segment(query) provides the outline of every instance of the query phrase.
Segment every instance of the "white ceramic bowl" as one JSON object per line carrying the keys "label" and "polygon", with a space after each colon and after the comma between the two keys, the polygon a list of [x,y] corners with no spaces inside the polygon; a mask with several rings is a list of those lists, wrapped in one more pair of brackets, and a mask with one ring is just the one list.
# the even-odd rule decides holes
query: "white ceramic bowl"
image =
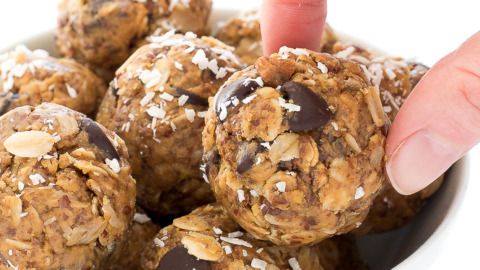
{"label": "white ceramic bowl", "polygon": [[[363,257],[368,263],[372,270],[389,269],[393,268],[404,269],[426,269],[435,257],[439,248],[445,239],[446,232],[450,229],[459,212],[468,183],[468,173],[470,169],[469,157],[467,156],[455,164],[447,174],[443,186],[431,199],[411,224],[398,230],[382,234],[365,236],[359,239],[360,250]],[[56,51],[54,41],[54,30],[35,35],[21,42],[31,49],[44,49],[56,56]],[[216,23],[228,19],[241,11],[227,8],[222,6],[214,10],[211,23],[215,27]],[[346,39],[352,42],[377,51],[376,46],[372,46],[362,40],[346,35],[340,35],[342,39]],[[6,49],[14,48],[17,44],[9,45]]]}

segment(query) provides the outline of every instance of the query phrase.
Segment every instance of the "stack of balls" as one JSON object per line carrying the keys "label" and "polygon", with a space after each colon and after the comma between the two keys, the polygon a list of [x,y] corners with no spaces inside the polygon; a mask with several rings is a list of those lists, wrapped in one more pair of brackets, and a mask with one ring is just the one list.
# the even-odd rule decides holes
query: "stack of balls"
{"label": "stack of balls", "polygon": [[212,33],[209,21],[212,5],[211,0],[63,0],[59,7],[57,46],[62,58],[51,57],[43,50],[30,50],[22,45],[0,57],[0,266],[9,269],[158,269],[162,270],[247,269],[366,269],[356,249],[355,236],[394,230],[409,222],[441,184],[441,178],[425,190],[411,196],[401,196],[389,185],[384,173],[384,145],[389,126],[405,99],[428,68],[399,58],[380,57],[360,47],[339,41],[330,27],[325,30],[321,53],[303,49],[281,48],[279,52],[268,57],[262,56],[260,25],[255,11],[233,18]]}

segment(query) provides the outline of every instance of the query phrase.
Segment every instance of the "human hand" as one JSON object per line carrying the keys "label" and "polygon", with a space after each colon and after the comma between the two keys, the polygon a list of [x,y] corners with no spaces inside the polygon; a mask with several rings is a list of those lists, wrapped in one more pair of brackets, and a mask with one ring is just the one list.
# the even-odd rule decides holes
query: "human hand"
{"label": "human hand", "polygon": [[[442,174],[455,162],[480,141],[480,33],[477,33],[456,50],[434,65],[419,83],[401,108],[389,132],[386,147],[387,162],[386,169],[391,182],[398,192],[407,195],[419,191],[427,186]],[[264,0],[261,17],[265,55],[275,52],[282,46],[306,48],[318,51],[326,15],[326,0]]]}

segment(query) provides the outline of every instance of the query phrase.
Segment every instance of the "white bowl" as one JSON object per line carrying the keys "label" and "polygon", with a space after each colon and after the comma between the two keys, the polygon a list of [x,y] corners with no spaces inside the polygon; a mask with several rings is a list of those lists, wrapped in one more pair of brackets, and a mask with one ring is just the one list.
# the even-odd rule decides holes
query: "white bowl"
{"label": "white bowl", "polygon": [[[470,170],[469,156],[467,156],[454,165],[447,174],[443,186],[429,201],[412,223],[398,230],[386,233],[366,236],[359,239],[360,252],[372,270],[389,269],[393,268],[404,269],[425,269],[431,264],[444,240],[447,232],[451,229],[453,222],[457,217],[465,194],[469,179],[468,174]],[[54,29],[40,34],[34,35],[20,43],[26,45],[31,49],[44,49],[57,56],[54,39]],[[216,22],[223,21],[239,13],[239,11],[222,7],[215,10],[212,15],[212,22],[215,29]],[[347,35],[340,35],[342,39],[346,39],[379,52],[377,48],[361,40]],[[14,48],[17,44],[10,45],[5,50]]]}

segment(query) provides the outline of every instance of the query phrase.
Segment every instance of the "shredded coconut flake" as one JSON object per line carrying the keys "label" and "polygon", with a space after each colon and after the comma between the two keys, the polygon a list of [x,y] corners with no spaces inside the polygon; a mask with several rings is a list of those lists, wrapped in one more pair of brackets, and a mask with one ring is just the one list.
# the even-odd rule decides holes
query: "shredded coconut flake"
{"label": "shredded coconut flake", "polygon": [[71,86],[68,84],[66,84],[67,91],[70,97],[72,98],[76,98],[78,95],[77,91]]}
{"label": "shredded coconut flake", "polygon": [[235,232],[228,233],[228,237],[231,238],[236,238],[240,237],[244,235],[243,233],[239,231],[235,231]]}
{"label": "shredded coconut flake", "polygon": [[151,116],[151,117],[158,118],[162,119],[165,118],[166,114],[166,112],[161,108],[157,106],[153,106],[151,107],[150,107],[146,110],[147,114]]}
{"label": "shredded coconut flake", "polygon": [[203,49],[199,49],[196,53],[192,59],[192,63],[198,65],[198,67],[202,70],[204,70],[208,68],[209,66],[209,62],[208,58],[207,58],[204,50]]}
{"label": "shredded coconut flake", "polygon": [[139,75],[139,79],[143,82],[146,88],[150,88],[156,86],[159,82],[160,84],[161,76],[161,75],[159,71],[157,70],[142,70]]}
{"label": "shredded coconut flake", "polygon": [[250,190],[250,192],[251,196],[256,197],[258,197],[258,195],[257,191],[253,190]]}
{"label": "shredded coconut flake", "polygon": [[353,53],[354,53],[356,49],[352,46],[349,47],[337,53],[336,54],[337,57],[346,59],[348,57]]}
{"label": "shredded coconut flake", "polygon": [[33,185],[38,185],[47,181],[45,179],[42,175],[38,174],[33,174],[29,176],[29,178],[31,181]]}
{"label": "shredded coconut flake", "polygon": [[176,61],[175,60],[174,64],[176,68],[177,69],[181,71],[183,71],[183,66],[180,62]]}
{"label": "shredded coconut flake", "polygon": [[228,246],[223,246],[223,248],[225,252],[225,254],[229,255],[230,254],[232,253],[232,248],[231,247],[227,245]]}
{"label": "shredded coconut flake", "polygon": [[293,270],[301,270],[301,268],[298,261],[295,257],[291,257],[293,258],[288,259],[288,262],[290,266],[292,269]]}
{"label": "shredded coconut flake", "polygon": [[240,203],[244,201],[245,199],[245,195],[243,190],[239,189],[237,191],[237,196]]}
{"label": "shredded coconut flake", "polygon": [[324,74],[328,73],[328,67],[324,64],[320,62],[318,62],[317,65],[318,69]]}
{"label": "shredded coconut flake", "polygon": [[255,94],[252,95],[247,97],[242,100],[242,103],[247,104],[249,104],[252,100],[256,98],[258,96]]}
{"label": "shredded coconut flake", "polygon": [[221,236],[220,239],[225,242],[235,245],[244,246],[250,248],[252,248],[252,245],[250,243],[243,240],[242,239],[234,238],[225,237]]}
{"label": "shredded coconut flake", "polygon": [[142,106],[144,106],[148,104],[154,97],[155,96],[155,92],[149,92],[141,99],[140,104]]}
{"label": "shredded coconut flake", "polygon": [[281,181],[279,182],[278,182],[275,184],[277,188],[278,191],[282,193],[286,191],[286,183],[285,181]]}
{"label": "shredded coconut flake", "polygon": [[178,105],[180,106],[184,106],[188,100],[190,98],[186,95],[181,95],[178,100]]}
{"label": "shredded coconut flake", "polygon": [[218,235],[221,235],[223,232],[220,228],[216,227],[213,227],[213,232]]}
{"label": "shredded coconut flake", "polygon": [[257,258],[253,258],[251,262],[251,267],[255,269],[265,270],[267,266],[267,264],[266,262],[262,260]]}
{"label": "shredded coconut flake", "polygon": [[363,187],[358,187],[355,192],[355,197],[354,195],[355,200],[357,200],[363,197],[365,194]]}
{"label": "shredded coconut flake", "polygon": [[195,114],[196,116],[195,110],[191,109],[185,109],[185,114],[188,121],[193,123],[195,119]]}
{"label": "shredded coconut flake", "polygon": [[166,245],[165,244],[164,241],[158,238],[154,238],[154,244],[159,247],[162,248]]}
{"label": "shredded coconut flake", "polygon": [[279,97],[278,99],[279,103],[279,105],[287,110],[287,111],[292,112],[299,112],[301,109],[302,108],[298,105],[290,103],[287,103],[283,98]]}
{"label": "shredded coconut flake", "polygon": [[112,169],[113,172],[118,173],[119,173],[121,168],[118,160],[114,158],[115,159],[110,159],[106,158],[105,161],[105,162],[110,169]]}
{"label": "shredded coconut flake", "polygon": [[268,142],[263,142],[259,144],[265,148],[270,150],[271,148],[270,143]]}
{"label": "shredded coconut flake", "polygon": [[174,97],[174,96],[168,93],[162,93],[160,96],[161,99],[168,101],[173,101]]}
{"label": "shredded coconut flake", "polygon": [[143,224],[149,222],[151,220],[148,216],[148,215],[140,213],[135,213],[134,216],[134,221],[140,224]]}

